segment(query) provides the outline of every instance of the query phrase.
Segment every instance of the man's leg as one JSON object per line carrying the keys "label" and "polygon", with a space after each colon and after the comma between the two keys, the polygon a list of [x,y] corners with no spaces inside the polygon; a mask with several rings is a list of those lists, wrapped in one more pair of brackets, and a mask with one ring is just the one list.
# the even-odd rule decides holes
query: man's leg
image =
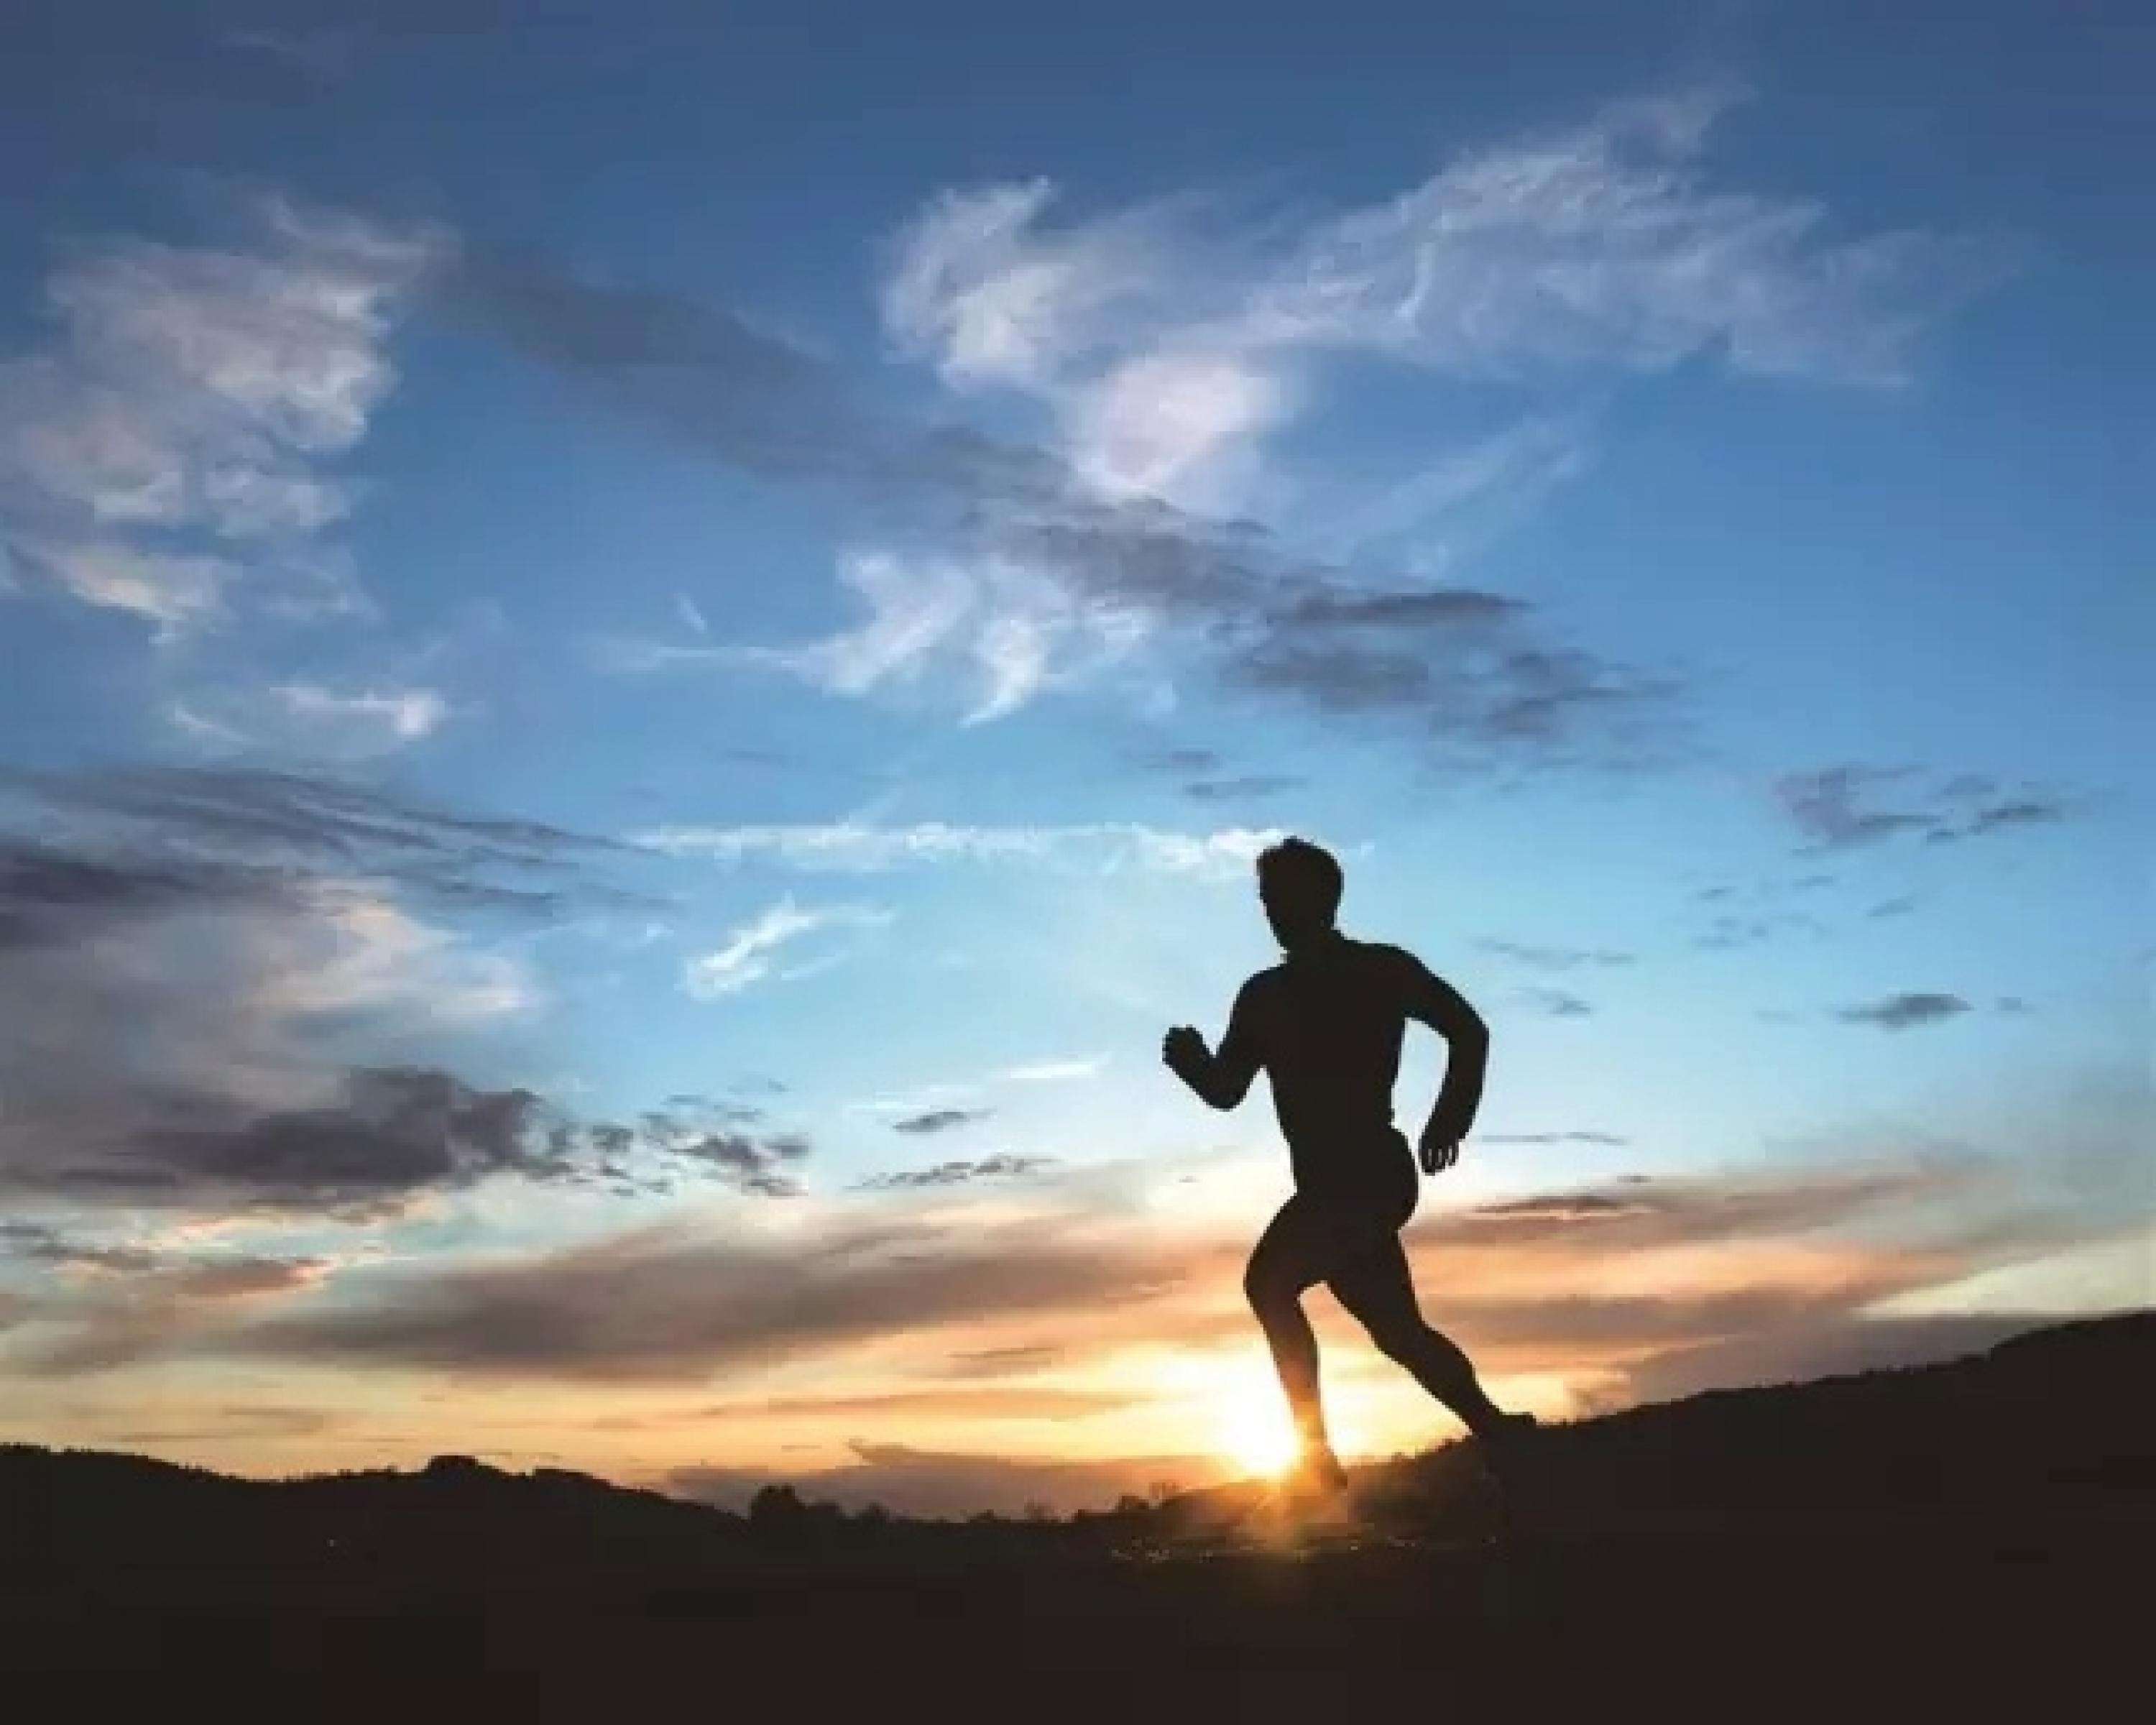
{"label": "man's leg", "polygon": [[1265,1230],[1248,1263],[1244,1284],[1247,1299],[1263,1328],[1304,1450],[1330,1453],[1320,1390],[1317,1339],[1301,1305],[1302,1293],[1324,1278],[1323,1240],[1317,1219],[1304,1199],[1291,1197]]}
{"label": "man's leg", "polygon": [[1407,1259],[1395,1233],[1374,1234],[1367,1248],[1333,1269],[1326,1280],[1342,1304],[1364,1326],[1378,1348],[1409,1372],[1424,1389],[1457,1415],[1479,1439],[1503,1435],[1526,1417],[1506,1414],[1494,1405],[1481,1388],[1469,1358],[1453,1342],[1426,1323],[1419,1312]]}

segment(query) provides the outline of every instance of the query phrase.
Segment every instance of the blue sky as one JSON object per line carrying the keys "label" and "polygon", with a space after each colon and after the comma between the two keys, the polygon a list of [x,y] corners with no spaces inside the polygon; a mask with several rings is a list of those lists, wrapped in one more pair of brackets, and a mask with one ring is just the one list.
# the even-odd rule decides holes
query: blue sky
{"label": "blue sky", "polygon": [[[1351,930],[1413,946],[1483,1007],[1497,1045],[1481,1136],[1415,1224],[1425,1301],[1518,1397],[1558,1413],[1717,1382],[1948,1350],[2039,1314],[2149,1299],[2148,329],[2148,32],[2120,9],[1794,6],[1327,9],[1322,18],[1101,7],[1056,21],[978,7],[865,19],[810,8],[38,8],[0,79],[10,244],[0,254],[0,726],[6,744],[0,1355],[14,1434],[271,1468],[482,1446],[725,1494],[782,1470],[855,1498],[1083,1501],[1130,1478],[1229,1466],[1270,1413],[1234,1266],[1286,1179],[1265,1111],[1204,1115],[1156,1064],[1163,1028],[1219,1019],[1268,947],[1248,863],[1270,834],[1304,831],[1342,852]],[[1333,1355],[1363,1449],[1407,1447],[1445,1429],[1348,1343]],[[1402,1116],[1428,1106],[1440,1056],[1415,1049]],[[512,1322],[536,1288],[562,1304],[545,1337]]]}

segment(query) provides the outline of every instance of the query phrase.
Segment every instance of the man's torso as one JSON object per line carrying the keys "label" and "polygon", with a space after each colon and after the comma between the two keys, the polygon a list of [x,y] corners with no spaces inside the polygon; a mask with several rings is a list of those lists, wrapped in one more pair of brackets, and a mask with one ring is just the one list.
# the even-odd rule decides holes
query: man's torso
{"label": "man's torso", "polygon": [[1308,1190],[1389,1189],[1413,1171],[1404,1140],[1392,1127],[1393,1097],[1417,961],[1399,948],[1337,937],[1313,951],[1297,954],[1251,978],[1237,1005],[1254,1050],[1266,1072],[1299,1189]]}

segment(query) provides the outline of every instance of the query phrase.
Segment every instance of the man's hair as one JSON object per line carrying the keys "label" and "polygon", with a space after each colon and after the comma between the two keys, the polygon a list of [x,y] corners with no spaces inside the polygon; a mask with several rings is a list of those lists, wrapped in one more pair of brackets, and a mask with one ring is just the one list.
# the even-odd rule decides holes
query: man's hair
{"label": "man's hair", "polygon": [[1336,858],[1326,849],[1298,837],[1289,836],[1263,850],[1255,861],[1261,888],[1274,886],[1283,896],[1311,906],[1329,920],[1336,916],[1344,886],[1342,870]]}

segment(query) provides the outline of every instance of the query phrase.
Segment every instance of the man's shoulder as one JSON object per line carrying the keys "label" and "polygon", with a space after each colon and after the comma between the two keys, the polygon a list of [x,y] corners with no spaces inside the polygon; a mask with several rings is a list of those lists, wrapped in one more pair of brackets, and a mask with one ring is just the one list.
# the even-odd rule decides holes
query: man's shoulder
{"label": "man's shoulder", "polygon": [[1252,974],[1241,987],[1237,999],[1245,1001],[1259,1001],[1277,992],[1286,978],[1286,964],[1282,963],[1268,967]]}
{"label": "man's shoulder", "polygon": [[1412,973],[1423,972],[1426,968],[1417,956],[1403,947],[1386,942],[1352,940],[1348,943],[1355,951],[1359,960],[1374,968]]}

